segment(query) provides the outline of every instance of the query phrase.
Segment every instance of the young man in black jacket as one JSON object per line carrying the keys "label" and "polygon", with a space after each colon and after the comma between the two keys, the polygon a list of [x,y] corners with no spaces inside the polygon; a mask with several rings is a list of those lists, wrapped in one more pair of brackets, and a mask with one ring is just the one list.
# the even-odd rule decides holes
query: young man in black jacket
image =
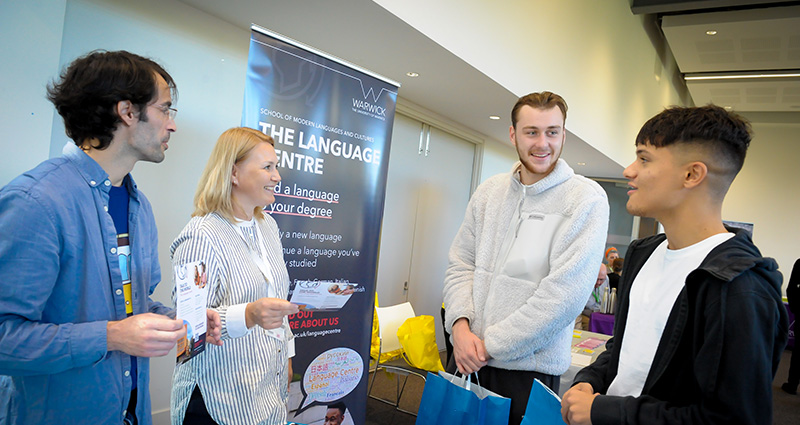
{"label": "young man in black jacket", "polygon": [[569,425],[590,424],[772,424],[772,381],[788,336],[787,314],[781,300],[782,278],[773,259],[763,257],[746,232],[726,228],[721,220],[722,199],[742,166],[750,139],[750,126],[744,119],[719,107],[710,105],[696,108],[669,108],[646,122],[636,139],[636,160],[623,172],[629,183],[627,210],[631,214],[655,218],[664,225],[665,233],[633,242],[628,250],[619,289],[619,306],[613,337],[598,360],[577,374],[574,385],[564,396],[561,408],[564,419]]}

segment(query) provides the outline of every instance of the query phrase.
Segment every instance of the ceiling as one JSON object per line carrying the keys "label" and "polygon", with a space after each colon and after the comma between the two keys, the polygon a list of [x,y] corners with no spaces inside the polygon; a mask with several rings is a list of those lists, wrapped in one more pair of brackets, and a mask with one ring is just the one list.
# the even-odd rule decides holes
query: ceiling
{"label": "ceiling", "polygon": [[[518,96],[506,89],[371,0],[352,0],[340,1],[318,0],[267,2],[260,0],[179,0],[246,31],[256,24],[401,83],[399,94],[403,102],[415,105],[480,134],[491,143],[500,143],[511,149],[508,139],[509,113]],[[800,1],[750,0],[629,0],[633,14],[648,14],[656,17],[682,73],[690,75],[761,73],[800,69]],[[687,86],[696,105],[712,102],[739,111],[752,120],[775,122],[800,122],[800,78],[783,78],[707,80],[687,80]],[[570,132],[562,156],[580,173],[591,177],[620,178],[622,170],[621,166]],[[420,73],[418,78],[407,77],[406,72]],[[713,37],[705,34],[710,30],[718,31]],[[489,120],[490,115],[500,116],[500,120]]]}
{"label": "ceiling", "polygon": [[[510,111],[518,96],[503,87],[371,0],[348,0],[344,1],[314,0],[269,2],[260,0],[179,0],[246,31],[256,24],[401,83],[399,94],[402,100],[423,108],[482,135],[491,143],[500,143],[512,149],[509,139]],[[568,137],[562,156],[581,174],[592,177],[619,178],[624,168],[573,134],[568,132]],[[420,73],[418,78],[407,77],[406,72]],[[488,119],[490,115],[500,116],[499,120]]]}
{"label": "ceiling", "polygon": [[[690,93],[696,105],[711,103],[730,108],[751,118],[800,122],[800,1],[709,0],[703,1],[668,0],[632,0],[631,10],[636,14],[657,14],[661,23],[661,28],[680,70],[684,75]],[[793,77],[774,77],[779,72],[798,74]],[[768,78],[750,78],[746,75],[772,75]],[[716,79],[691,79],[696,77]]]}

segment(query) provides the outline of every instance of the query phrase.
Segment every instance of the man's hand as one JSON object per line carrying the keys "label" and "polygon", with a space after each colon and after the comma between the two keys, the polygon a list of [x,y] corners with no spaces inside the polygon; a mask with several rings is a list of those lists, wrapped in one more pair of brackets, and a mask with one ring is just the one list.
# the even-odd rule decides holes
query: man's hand
{"label": "man's hand", "polygon": [[175,346],[177,341],[186,335],[186,331],[181,320],[171,319],[165,316],[152,313],[144,313],[131,316],[119,321],[109,321],[107,325],[107,351],[120,351],[137,357],[156,357],[166,355]]}
{"label": "man's hand", "polygon": [[453,334],[454,356],[458,370],[463,374],[466,375],[476,372],[481,368],[486,365],[490,357],[486,351],[484,342],[473,333],[469,327],[469,321],[465,318],[460,318],[452,326]]}
{"label": "man's hand", "polygon": [[217,311],[211,309],[207,309],[207,324],[206,343],[220,346],[224,343],[221,338],[221,320]]}
{"label": "man's hand", "polygon": [[265,329],[275,329],[282,325],[284,316],[296,313],[300,310],[298,306],[282,299],[264,297],[248,304],[245,311],[246,326],[251,329],[254,325],[258,325]]}
{"label": "man's hand", "polygon": [[562,399],[562,407],[561,411],[564,421],[570,425],[591,425],[591,407],[594,400],[597,395],[590,384],[583,382],[574,386],[565,393]]}

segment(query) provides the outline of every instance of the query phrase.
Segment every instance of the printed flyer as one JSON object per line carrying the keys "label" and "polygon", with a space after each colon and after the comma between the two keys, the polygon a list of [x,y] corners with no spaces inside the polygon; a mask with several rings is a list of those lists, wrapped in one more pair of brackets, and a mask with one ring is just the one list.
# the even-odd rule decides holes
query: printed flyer
{"label": "printed flyer", "polygon": [[205,349],[205,344],[207,325],[206,309],[207,301],[207,276],[204,262],[194,262],[175,266],[176,298],[177,311],[176,318],[184,321],[187,336],[177,342],[177,362],[182,363],[199,354]]}
{"label": "printed flyer", "polygon": [[356,290],[357,284],[349,283],[340,283],[329,281],[299,281],[296,284],[289,301],[299,306],[301,310],[325,310],[332,311],[341,309]]}

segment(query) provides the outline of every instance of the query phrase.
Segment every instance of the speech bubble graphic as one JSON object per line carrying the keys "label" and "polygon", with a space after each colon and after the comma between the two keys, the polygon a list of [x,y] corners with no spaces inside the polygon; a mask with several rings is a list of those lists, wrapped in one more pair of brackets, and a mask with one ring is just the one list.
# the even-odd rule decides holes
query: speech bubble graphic
{"label": "speech bubble graphic", "polygon": [[302,411],[314,402],[327,403],[341,399],[352,391],[361,380],[363,373],[363,361],[360,355],[354,350],[344,347],[338,347],[323,352],[310,363],[303,376],[303,389],[306,395],[302,401],[298,412]]}

